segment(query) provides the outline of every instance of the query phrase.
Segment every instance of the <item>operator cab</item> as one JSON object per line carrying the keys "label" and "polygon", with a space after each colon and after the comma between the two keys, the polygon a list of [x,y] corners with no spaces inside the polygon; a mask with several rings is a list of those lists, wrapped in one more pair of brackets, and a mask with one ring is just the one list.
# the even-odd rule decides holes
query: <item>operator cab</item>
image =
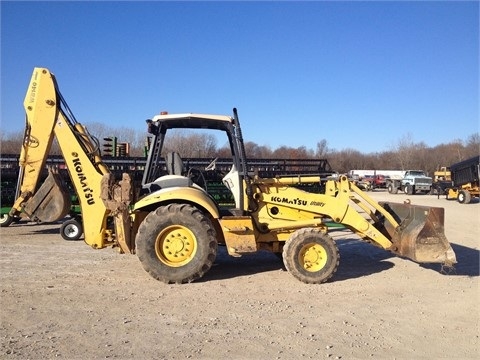
{"label": "operator cab", "polygon": [[190,187],[203,188],[207,192],[207,182],[205,178],[206,172],[216,169],[217,158],[201,170],[197,169],[198,173],[183,160],[177,151],[170,151],[165,154],[165,140],[170,130],[177,129],[185,129],[216,132],[221,131],[227,135],[231,153],[231,162],[227,174],[218,180],[230,191],[234,201],[234,206],[236,213],[243,212],[244,206],[243,196],[244,192],[243,181],[246,175],[244,169],[246,169],[243,142],[235,112],[235,117],[220,115],[197,114],[193,113],[183,114],[172,114],[162,113],[146,121],[150,136],[149,141],[150,145],[145,169],[142,181],[142,194],[147,194],[171,187]]}

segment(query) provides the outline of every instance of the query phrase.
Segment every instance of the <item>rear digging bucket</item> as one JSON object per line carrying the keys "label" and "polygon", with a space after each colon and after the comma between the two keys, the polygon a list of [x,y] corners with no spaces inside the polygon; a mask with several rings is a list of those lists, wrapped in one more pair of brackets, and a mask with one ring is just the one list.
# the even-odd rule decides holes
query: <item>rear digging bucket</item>
{"label": "rear digging bucket", "polygon": [[437,207],[430,207],[407,204],[393,203],[382,203],[381,205],[391,214],[400,225],[395,229],[390,225],[385,224],[385,228],[389,234],[393,244],[390,250],[395,253],[419,263],[442,263],[448,265],[452,265],[456,263],[456,257],[454,252],[444,233],[444,209]]}
{"label": "rear digging bucket", "polygon": [[71,206],[71,200],[69,192],[61,176],[56,172],[49,170],[49,174],[44,182],[32,198],[31,198],[24,204],[23,209],[26,214],[34,221],[51,222],[59,220],[65,217],[70,212]]}

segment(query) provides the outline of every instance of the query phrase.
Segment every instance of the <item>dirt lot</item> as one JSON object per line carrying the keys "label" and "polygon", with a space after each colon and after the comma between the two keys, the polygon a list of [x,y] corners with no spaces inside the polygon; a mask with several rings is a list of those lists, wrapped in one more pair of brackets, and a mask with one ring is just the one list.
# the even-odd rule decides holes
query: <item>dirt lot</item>
{"label": "dirt lot", "polygon": [[[119,255],[113,249],[93,250],[81,241],[66,242],[59,236],[59,224],[38,225],[24,222],[1,229],[1,287],[0,357],[4,359],[102,359],[106,358],[129,359],[309,359],[313,358],[356,359],[474,359],[479,357],[479,271],[480,203],[465,205],[428,195],[417,195],[409,198],[416,204],[446,207],[446,234],[457,255],[456,274],[440,274],[440,265],[424,266],[393,256],[382,250],[361,242],[344,230],[334,232],[341,254],[340,268],[331,281],[321,285],[307,285],[298,281],[285,271],[281,262],[276,256],[266,253],[234,259],[221,251],[214,266],[201,281],[184,285],[167,285],[149,278],[135,255]],[[371,194],[378,200],[404,201],[405,195],[390,195],[379,191]]]}

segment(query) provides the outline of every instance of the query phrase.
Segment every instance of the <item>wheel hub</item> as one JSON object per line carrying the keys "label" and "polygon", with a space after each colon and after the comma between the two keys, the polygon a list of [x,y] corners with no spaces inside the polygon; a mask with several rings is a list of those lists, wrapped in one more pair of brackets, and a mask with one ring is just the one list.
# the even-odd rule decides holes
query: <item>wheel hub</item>
{"label": "wheel hub", "polygon": [[69,237],[74,237],[78,235],[79,231],[78,227],[75,226],[71,224],[70,224],[65,227],[65,234]]}
{"label": "wheel hub", "polygon": [[157,238],[157,244],[156,249],[157,255],[161,261],[170,266],[181,266],[186,264],[193,258],[196,251],[196,242],[194,234],[188,229],[182,226],[176,225],[165,228]]}
{"label": "wheel hub", "polygon": [[322,245],[316,244],[308,244],[302,248],[299,254],[300,262],[305,270],[311,272],[315,272],[320,270],[326,265],[327,259],[327,254],[325,250]]}

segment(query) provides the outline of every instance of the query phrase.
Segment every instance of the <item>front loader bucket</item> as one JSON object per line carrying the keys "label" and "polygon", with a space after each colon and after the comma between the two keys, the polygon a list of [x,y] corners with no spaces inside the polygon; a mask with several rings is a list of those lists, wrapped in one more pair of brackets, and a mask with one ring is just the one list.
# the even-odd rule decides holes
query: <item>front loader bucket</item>
{"label": "front loader bucket", "polygon": [[403,204],[397,203],[380,203],[395,219],[401,225],[395,229],[392,225],[385,223],[385,228],[389,234],[393,244],[390,250],[395,253],[419,263],[440,263],[451,265],[456,264],[456,256],[447,239],[444,233],[444,208],[413,205],[407,203]]}
{"label": "front loader bucket", "polygon": [[59,220],[66,216],[70,212],[71,206],[71,199],[70,194],[61,176],[56,172],[49,170],[49,173],[46,179],[42,185],[34,195],[24,203],[23,210],[33,221],[51,222]]}

